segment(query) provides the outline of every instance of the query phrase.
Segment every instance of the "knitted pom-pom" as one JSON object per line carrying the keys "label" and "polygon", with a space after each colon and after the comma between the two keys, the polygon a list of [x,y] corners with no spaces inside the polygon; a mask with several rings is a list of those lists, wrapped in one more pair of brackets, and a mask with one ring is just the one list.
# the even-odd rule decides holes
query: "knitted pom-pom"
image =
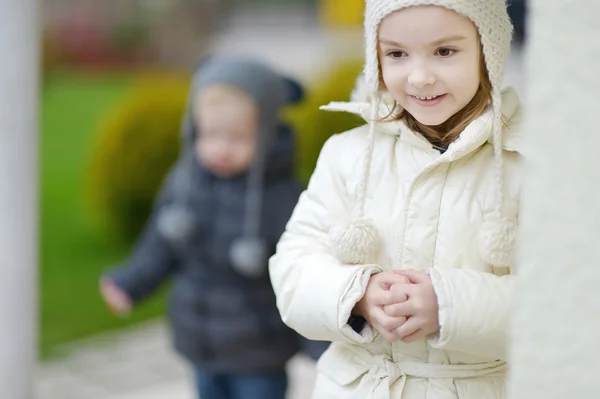
{"label": "knitted pom-pom", "polygon": [[193,233],[196,227],[195,224],[196,222],[194,216],[190,210],[183,206],[179,205],[170,205],[161,210],[157,219],[157,229],[166,239],[176,244],[185,244]]}
{"label": "knitted pom-pom", "polygon": [[510,221],[503,216],[497,213],[486,216],[480,229],[478,238],[480,254],[486,262],[495,267],[510,267],[514,259],[514,249],[517,230],[516,224]]}
{"label": "knitted pom-pom", "polygon": [[379,247],[379,240],[377,231],[370,220],[362,219],[364,220],[353,221],[347,224],[333,227],[330,232],[331,246],[334,256],[341,262],[345,264],[362,264],[375,263]]}
{"label": "knitted pom-pom", "polygon": [[230,247],[230,259],[233,269],[242,275],[248,278],[258,278],[265,274],[267,268],[268,258],[268,248],[265,241],[258,237],[246,237],[235,240]]}

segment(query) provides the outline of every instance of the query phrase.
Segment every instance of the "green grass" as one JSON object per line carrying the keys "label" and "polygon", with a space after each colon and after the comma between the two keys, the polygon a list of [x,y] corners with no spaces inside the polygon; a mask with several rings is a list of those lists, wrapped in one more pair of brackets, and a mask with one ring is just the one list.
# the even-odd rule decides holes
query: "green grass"
{"label": "green grass", "polygon": [[98,332],[125,326],[160,314],[164,308],[160,295],[139,307],[129,319],[116,318],[109,313],[100,298],[97,289],[99,274],[108,267],[125,259],[129,250],[108,237],[90,222],[84,210],[83,189],[86,169],[94,132],[98,122],[124,93],[129,81],[129,76],[85,76],[67,73],[52,78],[44,87],[41,100],[41,141],[40,145],[41,183],[40,313],[41,321],[40,341],[42,356],[47,356],[59,345]]}

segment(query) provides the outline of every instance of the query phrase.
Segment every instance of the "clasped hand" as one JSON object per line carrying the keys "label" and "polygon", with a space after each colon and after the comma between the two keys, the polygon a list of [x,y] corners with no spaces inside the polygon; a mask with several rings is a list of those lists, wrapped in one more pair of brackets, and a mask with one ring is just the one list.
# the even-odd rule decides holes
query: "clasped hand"
{"label": "clasped hand", "polygon": [[439,331],[438,302],[430,276],[426,272],[411,270],[398,270],[400,271],[378,273],[371,276],[364,296],[357,304],[354,309],[354,314],[361,316],[389,342],[394,342],[400,340],[406,343],[416,341]]}

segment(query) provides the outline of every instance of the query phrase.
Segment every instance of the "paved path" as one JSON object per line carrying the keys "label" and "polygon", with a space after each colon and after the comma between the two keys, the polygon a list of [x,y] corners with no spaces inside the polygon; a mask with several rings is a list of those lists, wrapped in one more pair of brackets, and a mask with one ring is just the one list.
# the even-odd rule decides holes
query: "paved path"
{"label": "paved path", "polygon": [[[186,365],[171,349],[167,329],[162,319],[141,324],[129,330],[99,335],[71,345],[66,350],[65,357],[41,365],[38,371],[36,388],[37,394],[36,399],[194,399],[192,382]],[[288,369],[291,381],[288,399],[304,399],[309,398],[314,379],[314,363],[305,357],[296,357],[290,363]]]}

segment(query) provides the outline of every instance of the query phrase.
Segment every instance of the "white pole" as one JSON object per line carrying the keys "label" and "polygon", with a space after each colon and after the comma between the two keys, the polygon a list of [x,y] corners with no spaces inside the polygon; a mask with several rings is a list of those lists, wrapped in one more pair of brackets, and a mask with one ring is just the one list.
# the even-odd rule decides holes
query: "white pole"
{"label": "white pole", "polygon": [[529,0],[530,10],[526,84],[526,100],[527,181],[520,220],[521,227],[520,246],[517,268],[518,279],[511,356],[512,363],[510,394],[511,399],[530,399],[599,398],[600,354],[600,192],[600,21],[600,2],[596,0]]}
{"label": "white pole", "polygon": [[0,397],[14,399],[33,399],[33,372],[37,355],[37,260],[38,186],[37,141],[38,75],[38,6],[36,0],[0,0],[0,7]]}

